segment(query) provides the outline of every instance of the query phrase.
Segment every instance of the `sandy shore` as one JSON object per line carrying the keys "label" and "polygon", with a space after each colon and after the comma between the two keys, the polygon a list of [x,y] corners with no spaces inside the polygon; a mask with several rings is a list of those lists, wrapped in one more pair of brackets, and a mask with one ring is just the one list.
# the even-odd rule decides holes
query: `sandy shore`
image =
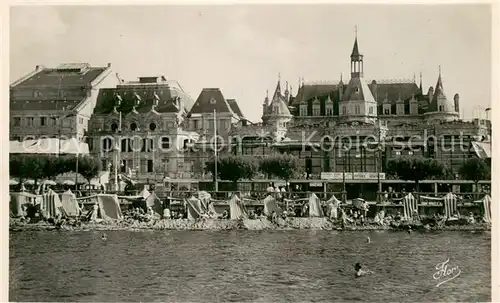
{"label": "sandy shore", "polygon": [[348,231],[371,230],[387,230],[402,231],[406,230],[410,227],[414,230],[455,230],[478,231],[490,230],[491,226],[487,224],[481,223],[466,225],[446,225],[441,227],[433,226],[428,226],[424,227],[421,223],[415,224],[404,224],[389,226],[382,226],[374,224],[356,225],[347,225],[343,227],[339,224],[334,223],[326,218],[288,218],[285,220],[279,219],[275,224],[266,219],[222,220],[209,219],[196,221],[184,219],[166,220],[158,220],[147,222],[141,222],[134,220],[128,219],[118,222],[105,222],[83,223],[79,226],[73,226],[68,224],[64,225],[59,229],[52,225],[45,222],[41,222],[34,224],[27,224],[15,220],[11,220],[9,226],[10,231],[30,231],[51,230],[80,231],[139,230],[247,230],[292,230],[296,229],[325,230],[343,230]]}

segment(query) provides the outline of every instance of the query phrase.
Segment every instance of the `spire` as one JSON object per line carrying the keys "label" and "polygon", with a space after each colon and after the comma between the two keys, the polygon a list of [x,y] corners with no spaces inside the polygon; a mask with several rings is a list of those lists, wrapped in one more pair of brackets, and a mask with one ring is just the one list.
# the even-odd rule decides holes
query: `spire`
{"label": "spire", "polygon": [[355,27],[355,41],[353,47],[352,53],[351,54],[351,58],[354,57],[356,57],[360,55],[358,46],[357,35],[357,24]]}
{"label": "spire", "polygon": [[421,94],[423,92],[422,83],[422,72],[420,72],[420,83],[419,87]]}
{"label": "spire", "polygon": [[343,75],[344,74],[340,73],[340,83],[343,84]]}

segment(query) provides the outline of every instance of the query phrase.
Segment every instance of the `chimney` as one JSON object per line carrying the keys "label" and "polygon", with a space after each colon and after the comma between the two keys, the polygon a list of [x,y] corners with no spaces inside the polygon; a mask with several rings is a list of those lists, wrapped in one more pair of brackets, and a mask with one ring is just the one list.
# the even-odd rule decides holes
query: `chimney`
{"label": "chimney", "polygon": [[374,79],[371,84],[372,84],[373,90],[372,88],[372,93],[376,102],[378,102],[378,96],[377,87],[377,83]]}
{"label": "chimney", "polygon": [[40,65],[36,65],[35,69],[36,71],[40,71],[42,68],[42,66]]}
{"label": "chimney", "polygon": [[111,67],[111,63],[107,63],[107,67],[110,68]]}
{"label": "chimney", "polygon": [[459,103],[459,95],[457,92],[454,96],[454,106],[455,112],[459,113],[460,112]]}

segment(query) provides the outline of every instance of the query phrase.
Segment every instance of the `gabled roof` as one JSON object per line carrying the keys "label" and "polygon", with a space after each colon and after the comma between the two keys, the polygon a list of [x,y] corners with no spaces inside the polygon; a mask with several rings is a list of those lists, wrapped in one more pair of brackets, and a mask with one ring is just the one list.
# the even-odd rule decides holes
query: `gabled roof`
{"label": "gabled roof", "polygon": [[231,109],[235,114],[241,118],[245,117],[244,116],[241,111],[238,105],[238,104],[235,99],[228,99],[226,100],[229,105]]}
{"label": "gabled roof", "polygon": [[72,63],[70,67],[68,64],[63,64],[56,68],[42,68],[31,76],[14,85],[13,88],[42,87],[55,87],[63,89],[70,87],[80,87],[88,85],[109,68],[110,67],[91,67],[87,64],[81,64],[77,66]]}
{"label": "gabled roof", "polygon": [[204,88],[198,97],[196,101],[191,109],[190,114],[205,113],[213,113],[214,109],[218,113],[233,113],[231,107],[224,97],[222,93],[219,88]]}
{"label": "gabled roof", "polygon": [[[158,113],[175,113],[180,111],[176,104],[177,97],[181,100],[184,105],[184,110],[187,111],[191,108],[193,102],[192,98],[185,93],[175,88],[173,88],[167,85],[159,86],[119,86],[118,88],[106,89],[100,89],[96,106],[94,110],[94,114],[108,114],[112,112],[116,103],[116,93],[122,98],[121,106],[117,109],[124,113],[131,112],[136,104],[136,110],[140,113],[150,112],[154,103],[157,102],[155,109]],[[137,105],[137,95],[140,99],[139,105]]]}
{"label": "gabled roof", "polygon": [[350,80],[342,97],[342,101],[351,101],[355,100],[359,101],[376,102],[369,87],[365,79],[360,77],[354,77],[350,79]]}

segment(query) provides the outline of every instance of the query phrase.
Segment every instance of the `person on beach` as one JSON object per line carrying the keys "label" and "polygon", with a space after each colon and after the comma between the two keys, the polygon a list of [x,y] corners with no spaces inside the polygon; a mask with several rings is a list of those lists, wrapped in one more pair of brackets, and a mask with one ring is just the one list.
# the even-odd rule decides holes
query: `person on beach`
{"label": "person on beach", "polygon": [[372,271],[368,270],[363,270],[361,265],[360,263],[356,263],[354,266],[355,272],[355,276],[356,278],[373,273]]}

